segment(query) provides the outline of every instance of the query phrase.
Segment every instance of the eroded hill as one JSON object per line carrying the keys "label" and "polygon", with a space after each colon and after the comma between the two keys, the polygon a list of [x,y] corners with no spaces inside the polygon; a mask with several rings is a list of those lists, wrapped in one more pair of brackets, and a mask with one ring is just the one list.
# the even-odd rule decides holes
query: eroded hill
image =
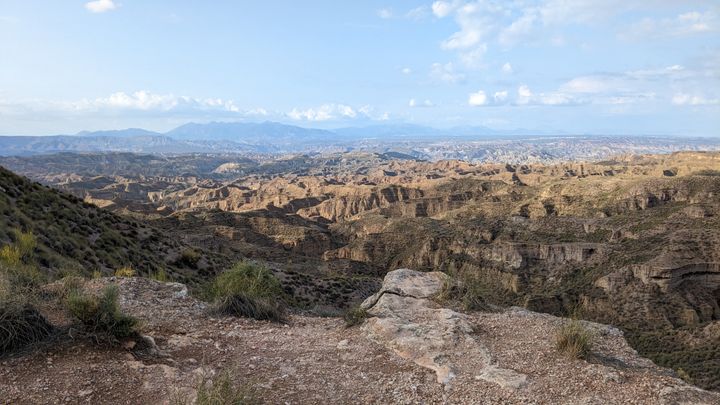
{"label": "eroded hill", "polygon": [[[684,370],[697,385],[720,389],[720,227],[720,153],[687,152],[668,155],[628,156],[602,162],[547,165],[473,164],[459,161],[420,162],[401,156],[356,153],[282,160],[248,171],[227,161],[214,170],[228,177],[202,176],[190,182],[178,178],[168,185],[151,176],[138,180],[83,176],[63,182],[62,187],[110,209],[150,219],[155,226],[170,231],[180,230],[185,243],[234,257],[251,257],[271,261],[274,270],[292,291],[301,290],[308,306],[344,307],[368,294],[385,272],[400,267],[473,275],[484,282],[488,304],[520,305],[530,309],[559,315],[578,314],[585,318],[622,327],[635,348],[662,365]],[[363,280],[363,287],[342,280]]]}

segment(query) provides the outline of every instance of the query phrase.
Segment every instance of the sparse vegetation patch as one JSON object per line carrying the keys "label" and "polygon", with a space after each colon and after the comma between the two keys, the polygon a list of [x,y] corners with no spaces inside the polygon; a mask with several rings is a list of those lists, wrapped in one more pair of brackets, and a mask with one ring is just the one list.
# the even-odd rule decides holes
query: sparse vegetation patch
{"label": "sparse vegetation patch", "polygon": [[261,320],[269,320],[279,322],[285,320],[285,294],[278,279],[264,266],[246,261],[237,264],[217,277],[211,288],[211,294],[214,300],[214,308],[216,312],[224,315],[248,317]]}
{"label": "sparse vegetation patch", "polygon": [[125,338],[135,336],[138,323],[137,319],[122,312],[118,303],[118,288],[114,285],[107,285],[99,296],[92,295],[81,289],[76,289],[69,292],[65,302],[69,314],[79,321],[82,330],[97,340]]}
{"label": "sparse vegetation patch", "polygon": [[561,353],[571,358],[578,359],[583,358],[589,354],[592,348],[592,333],[583,326],[580,321],[573,319],[568,322],[563,324],[556,333],[556,349]]}

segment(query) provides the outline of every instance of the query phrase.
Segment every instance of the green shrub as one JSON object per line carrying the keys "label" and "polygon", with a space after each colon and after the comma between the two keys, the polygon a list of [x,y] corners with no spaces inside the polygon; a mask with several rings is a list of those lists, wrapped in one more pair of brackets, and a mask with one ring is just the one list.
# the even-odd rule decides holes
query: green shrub
{"label": "green shrub", "polygon": [[3,246],[0,250],[0,262],[12,266],[16,266],[25,263],[31,262],[34,255],[34,251],[37,245],[37,238],[30,232],[24,233],[14,228],[13,233],[14,241],[12,244]]}
{"label": "green shrub", "polygon": [[187,248],[182,251],[180,257],[177,261],[178,264],[182,264],[186,265],[190,267],[196,267],[198,262],[201,258],[201,253],[191,248]]}
{"label": "green shrub", "polygon": [[20,264],[22,256],[18,247],[14,245],[4,245],[0,250],[0,262],[7,265],[12,266],[16,266]]}
{"label": "green shrub", "polygon": [[229,296],[238,293],[244,293],[250,296],[256,297],[279,298],[284,294],[280,282],[267,267],[252,262],[244,261],[237,264],[230,269],[222,273],[216,277],[213,287],[215,296]]}
{"label": "green shrub", "polygon": [[[205,373],[202,374],[196,388],[196,398],[194,403],[197,405],[248,405],[261,404],[262,402],[258,397],[253,387],[247,384],[243,385],[234,384],[228,372],[223,372],[212,381]],[[192,402],[186,396],[176,393],[171,402],[175,405],[186,405]]]}
{"label": "green shrub", "polygon": [[250,262],[240,262],[230,269],[217,276],[211,288],[211,295],[214,300],[214,306],[216,311],[221,314],[235,316],[244,316],[264,320],[283,321],[285,317],[285,310],[284,293],[280,283],[266,267]]}
{"label": "green shrub", "polygon": [[32,259],[34,255],[35,248],[37,247],[37,239],[32,232],[23,232],[17,229],[14,230],[15,241],[15,245],[18,249],[21,257],[23,260],[28,261]]}
{"label": "green shrub", "polygon": [[563,324],[556,333],[556,349],[560,352],[571,358],[579,359],[584,357],[589,354],[592,348],[592,335],[576,318]]}
{"label": "green shrub", "polygon": [[128,266],[123,266],[115,271],[114,275],[116,276],[114,277],[125,277],[127,278],[134,277],[136,273],[134,269],[132,267]]}
{"label": "green shrub", "polygon": [[218,298],[214,304],[216,312],[224,315],[235,316],[242,316],[260,320],[268,320],[276,322],[283,322],[285,319],[285,308],[281,303],[271,298],[257,297],[253,297],[244,293],[240,293],[225,297]]}
{"label": "green shrub", "polygon": [[358,325],[363,323],[368,317],[367,311],[359,306],[356,306],[349,309],[343,314],[343,318],[345,322],[346,327],[350,327]]}
{"label": "green shrub", "polygon": [[137,319],[122,312],[118,304],[118,288],[114,285],[107,285],[99,297],[88,294],[82,290],[70,291],[65,301],[66,307],[69,313],[80,322],[85,331],[98,339],[104,337],[124,338],[133,336],[137,334],[135,329],[138,324]]}
{"label": "green shrub", "polygon": [[14,293],[22,295],[29,295],[34,294],[37,289],[46,279],[45,275],[41,272],[37,266],[33,264],[25,264],[21,262],[14,264],[10,264],[4,261],[0,263],[0,272],[6,280],[7,284],[12,287]]}
{"label": "green shrub", "polygon": [[52,333],[53,329],[52,325],[33,307],[29,304],[21,302],[7,300],[0,303],[0,356],[9,353],[45,339]]}

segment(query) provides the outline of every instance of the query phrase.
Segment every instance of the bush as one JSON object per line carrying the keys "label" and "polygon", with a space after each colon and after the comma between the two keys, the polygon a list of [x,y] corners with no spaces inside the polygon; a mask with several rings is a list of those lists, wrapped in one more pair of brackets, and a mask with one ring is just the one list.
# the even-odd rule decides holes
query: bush
{"label": "bush", "polygon": [[350,327],[355,326],[361,324],[368,318],[368,314],[366,310],[361,308],[360,306],[356,306],[349,309],[344,313],[343,318],[345,322],[346,327]]}
{"label": "bush", "polygon": [[117,277],[125,277],[129,278],[130,277],[134,277],[136,273],[134,269],[129,266],[125,266],[115,271],[114,275]]}
{"label": "bush", "polygon": [[225,315],[250,317],[256,319],[264,320],[283,321],[285,317],[284,293],[280,283],[266,267],[248,262],[240,262],[230,269],[216,277],[211,289],[211,295],[214,300],[214,307],[217,312]]}
{"label": "bush", "polygon": [[81,290],[70,291],[65,301],[68,312],[81,323],[84,330],[98,339],[102,337],[127,338],[137,334],[135,329],[138,324],[137,319],[122,312],[118,304],[118,288],[114,285],[107,285],[99,297],[88,294]]}
{"label": "bush", "polygon": [[177,264],[182,264],[186,265],[190,267],[196,267],[201,257],[201,253],[191,248],[187,248],[182,251],[180,257],[177,261]]}
{"label": "bush", "polygon": [[40,271],[36,265],[24,264],[25,263],[10,264],[0,260],[0,273],[5,280],[6,288],[11,288],[14,294],[23,295],[31,295],[35,293],[38,286],[42,284],[46,278],[44,274]]}
{"label": "bush", "polygon": [[215,302],[215,311],[221,314],[232,316],[242,316],[260,320],[268,320],[276,322],[281,322],[285,321],[285,308],[281,303],[270,298],[256,297],[249,296],[244,293],[239,293],[231,296],[220,298]]}
{"label": "bush", "polygon": [[35,249],[37,245],[37,239],[32,232],[22,232],[17,229],[14,230],[15,240],[15,245],[19,251],[20,255],[22,259],[28,261],[32,259],[34,254]]}
{"label": "bush", "polygon": [[591,332],[584,328],[578,320],[574,319],[562,325],[558,330],[556,334],[556,347],[558,351],[571,358],[579,359],[584,357],[589,354],[592,348],[592,336]]}
{"label": "bush", "polygon": [[0,250],[0,262],[10,266],[18,266],[21,262],[21,256],[20,251],[18,247],[13,245],[4,245]]}
{"label": "bush", "polygon": [[8,301],[0,302],[0,356],[40,341],[48,337],[53,331],[53,327],[37,310],[27,303]]}
{"label": "bush", "polygon": [[[249,385],[238,385],[233,382],[228,372],[222,372],[213,382],[203,373],[196,389],[196,399],[194,403],[197,405],[242,405],[261,404],[254,389]],[[176,393],[172,403],[176,405],[185,405],[191,403],[186,396]]]}
{"label": "bush", "polygon": [[6,245],[0,248],[0,262],[12,266],[16,266],[22,263],[31,261],[33,257],[35,249],[37,245],[37,238],[30,232],[25,233],[15,229],[13,231],[14,239],[14,243],[10,245]]}
{"label": "bush", "polygon": [[171,281],[170,278],[163,268],[161,269],[156,272],[151,274],[150,277],[152,279],[161,282],[167,282]]}
{"label": "bush", "polygon": [[463,311],[486,311],[494,309],[494,306],[487,302],[487,298],[495,293],[484,281],[479,275],[464,272],[455,275],[446,280],[441,292],[434,298],[442,303],[457,304]]}

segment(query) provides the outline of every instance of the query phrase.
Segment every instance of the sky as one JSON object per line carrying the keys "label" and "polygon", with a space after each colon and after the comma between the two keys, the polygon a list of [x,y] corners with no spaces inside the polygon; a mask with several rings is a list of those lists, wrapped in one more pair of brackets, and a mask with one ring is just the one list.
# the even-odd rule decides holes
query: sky
{"label": "sky", "polygon": [[522,129],[590,134],[632,134],[698,136],[720,136],[720,0],[567,0],[445,1],[335,0],[319,1],[49,0],[0,0],[0,135],[70,134],[82,131],[136,127],[164,132],[187,122],[230,121],[277,121],[308,127],[327,128],[415,123],[435,127],[484,126],[496,129]]}

